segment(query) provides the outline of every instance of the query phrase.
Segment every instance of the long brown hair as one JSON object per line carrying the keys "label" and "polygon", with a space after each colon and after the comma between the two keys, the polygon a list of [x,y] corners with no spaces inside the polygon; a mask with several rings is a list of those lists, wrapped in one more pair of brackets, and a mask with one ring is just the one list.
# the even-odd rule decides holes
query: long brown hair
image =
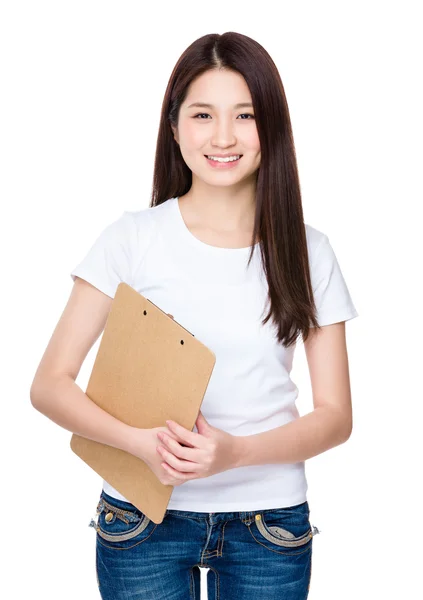
{"label": "long brown hair", "polygon": [[261,160],[257,175],[255,220],[249,265],[253,255],[255,241],[260,240],[259,246],[269,289],[270,310],[262,322],[264,326],[271,317],[277,328],[277,340],[287,347],[295,343],[299,334],[306,341],[311,326],[318,328],[310,275],[306,236],[296,155],[288,106],[282,82],[276,66],[269,54],[259,43],[247,36],[234,32],[220,34],[209,34],[201,37],[188,46],[177,62],[170,77],[163,101],[155,156],[152,197],[150,207],[156,206],[171,198],[185,195],[192,186],[192,172],[185,163],[170,125],[177,126],[180,106],[186,98],[189,86],[196,77],[211,69],[229,69],[242,75],[250,90],[260,144]]}

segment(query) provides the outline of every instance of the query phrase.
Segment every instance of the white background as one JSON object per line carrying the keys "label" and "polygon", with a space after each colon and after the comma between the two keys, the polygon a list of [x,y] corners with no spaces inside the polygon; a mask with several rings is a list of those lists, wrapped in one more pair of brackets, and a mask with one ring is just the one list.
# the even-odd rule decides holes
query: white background
{"label": "white background", "polygon": [[[403,1],[211,3],[190,2],[2,1],[0,12],[0,97],[2,369],[2,552],[2,597],[9,599],[37,598],[61,600],[99,598],[94,568],[95,531],[88,527],[101,491],[101,479],[69,450],[70,433],[34,410],[28,392],[37,367],[71,291],[70,272],[83,257],[101,230],[124,211],[148,207],[161,102],[174,64],[188,45],[202,35],[233,30],[254,38],[269,52],[280,71],[290,109],[297,152],[306,222],[328,234],[360,317],[346,324],[355,426],[350,441],[306,462],[311,522],[322,531],[314,539],[310,600],[347,600],[359,598],[416,598],[421,591],[421,496],[417,493],[421,477],[422,357],[422,239],[419,212],[422,201],[422,137],[421,22],[417,17],[418,2]],[[297,405],[302,415],[313,407],[303,346],[298,346],[292,377],[301,390]],[[86,359],[77,381],[85,391],[98,342]]]}

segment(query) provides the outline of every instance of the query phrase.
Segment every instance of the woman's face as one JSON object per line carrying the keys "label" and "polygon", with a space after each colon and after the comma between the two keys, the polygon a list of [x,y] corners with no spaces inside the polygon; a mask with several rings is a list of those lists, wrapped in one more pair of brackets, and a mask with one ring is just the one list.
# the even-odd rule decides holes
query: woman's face
{"label": "woman's face", "polygon": [[[178,143],[185,162],[195,176],[210,185],[227,186],[233,185],[252,176],[260,166],[260,147],[250,92],[243,76],[236,72],[225,70],[211,70],[204,73],[191,83],[187,96],[180,108],[178,128],[172,127],[175,139]],[[207,159],[204,155],[213,156],[220,155],[243,155],[239,160],[227,163],[219,163]],[[210,106],[190,106],[196,103],[205,103]],[[249,105],[237,107],[239,103]]]}

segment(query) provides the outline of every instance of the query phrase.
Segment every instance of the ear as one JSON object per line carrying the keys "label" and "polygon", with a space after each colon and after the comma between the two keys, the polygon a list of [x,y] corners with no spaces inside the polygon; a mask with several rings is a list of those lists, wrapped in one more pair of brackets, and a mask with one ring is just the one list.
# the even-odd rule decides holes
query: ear
{"label": "ear", "polygon": [[178,133],[177,128],[175,126],[171,125],[171,128],[174,136],[175,142],[179,144]]}

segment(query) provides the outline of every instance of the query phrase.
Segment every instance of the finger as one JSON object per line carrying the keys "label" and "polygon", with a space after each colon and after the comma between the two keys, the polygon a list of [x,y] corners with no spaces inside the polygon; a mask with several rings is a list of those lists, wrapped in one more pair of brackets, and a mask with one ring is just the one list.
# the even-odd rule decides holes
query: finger
{"label": "finger", "polygon": [[168,427],[166,430],[161,432],[162,436],[159,436],[158,435],[159,439],[163,440],[163,434],[169,438],[177,441],[181,446],[182,447],[192,448],[195,447],[183,440],[177,435],[171,431]]}
{"label": "finger", "polygon": [[183,474],[174,469],[168,464],[164,462],[165,463],[161,463],[161,465],[169,474],[173,476],[176,480],[181,481],[189,480],[197,478],[199,476],[195,473],[185,473]]}
{"label": "finger", "polygon": [[165,429],[160,429],[156,434],[158,438],[158,439],[162,440],[162,435],[164,434],[177,441],[184,447],[194,448],[193,447],[192,445],[185,442],[177,435],[173,432],[167,427],[163,428]]}
{"label": "finger", "polygon": [[164,448],[158,446],[158,452],[166,462],[168,464],[172,467],[174,467],[177,471],[185,473],[190,473],[195,472],[198,467],[198,464],[190,461],[184,460],[179,459],[170,452]]}
{"label": "finger", "polygon": [[202,437],[200,434],[188,430],[182,426],[170,420],[166,420],[167,425],[171,432],[174,433],[185,442],[197,448],[201,448],[203,442]]}
{"label": "finger", "polygon": [[198,464],[187,460],[181,460],[174,455],[173,453],[162,447],[158,447],[157,451],[164,460],[171,466],[176,470],[183,473],[188,473],[195,472],[198,468]]}
{"label": "finger", "polygon": [[180,445],[181,448],[184,447],[182,440],[181,440],[174,434],[168,430],[164,431],[160,431],[159,433],[158,431],[156,435],[159,441],[164,445],[169,446],[169,441],[172,440]]}
{"label": "finger", "polygon": [[167,449],[178,458],[195,462],[195,458],[192,452],[193,448],[188,448],[180,443],[173,438],[165,434],[164,434],[158,439],[161,439],[163,446]]}

